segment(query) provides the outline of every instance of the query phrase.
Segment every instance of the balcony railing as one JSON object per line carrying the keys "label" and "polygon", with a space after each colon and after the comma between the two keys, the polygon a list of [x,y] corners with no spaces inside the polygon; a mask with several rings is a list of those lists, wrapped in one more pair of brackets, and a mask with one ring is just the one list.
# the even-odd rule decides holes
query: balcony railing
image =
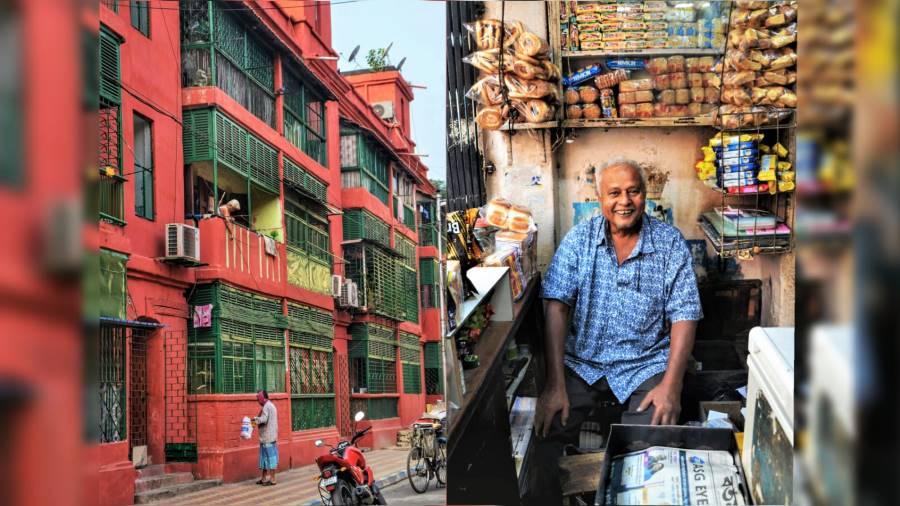
{"label": "balcony railing", "polygon": [[113,224],[124,225],[124,178],[120,176],[116,175],[109,176],[101,172],[99,184],[99,210],[100,218]]}
{"label": "balcony railing", "polygon": [[286,253],[284,244],[276,242],[274,256],[266,251],[266,240],[262,235],[236,223],[231,223],[230,232],[223,218],[211,218],[199,222],[201,246],[201,261],[211,267],[240,277],[246,275],[251,287],[263,282],[281,283]]}
{"label": "balcony railing", "polygon": [[437,225],[432,223],[424,224],[419,227],[419,246],[438,246],[438,235],[439,231]]}

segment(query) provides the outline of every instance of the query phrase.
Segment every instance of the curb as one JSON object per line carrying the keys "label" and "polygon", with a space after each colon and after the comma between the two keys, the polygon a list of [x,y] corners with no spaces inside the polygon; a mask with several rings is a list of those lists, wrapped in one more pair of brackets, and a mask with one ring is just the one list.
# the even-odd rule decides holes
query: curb
{"label": "curb", "polygon": [[[384,488],[400,482],[407,478],[407,471],[403,470],[392,474],[386,477],[375,481],[374,485],[379,489],[383,490]],[[323,504],[320,499],[315,499],[301,504],[298,506],[315,506]]]}

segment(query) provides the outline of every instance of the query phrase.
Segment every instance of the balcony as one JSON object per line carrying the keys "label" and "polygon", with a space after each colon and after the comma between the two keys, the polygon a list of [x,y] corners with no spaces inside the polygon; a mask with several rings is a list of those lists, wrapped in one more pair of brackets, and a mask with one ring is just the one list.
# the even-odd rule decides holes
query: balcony
{"label": "balcony", "polygon": [[437,224],[428,223],[420,226],[419,229],[419,246],[438,246],[438,236],[439,232]]}
{"label": "balcony", "polygon": [[109,175],[101,172],[99,183],[99,215],[101,220],[120,225],[124,225],[124,178],[118,175]]}
{"label": "balcony", "polygon": [[[197,270],[198,278],[210,280],[217,279],[226,279],[240,285],[271,293],[279,293],[280,289],[274,287],[282,282],[285,276],[285,266],[286,252],[285,245],[276,241],[274,245],[274,255],[270,254],[271,250],[267,252],[264,236],[236,223],[232,223],[229,231],[223,218],[216,217],[199,221],[201,262],[208,265]],[[265,284],[271,284],[266,291]]]}

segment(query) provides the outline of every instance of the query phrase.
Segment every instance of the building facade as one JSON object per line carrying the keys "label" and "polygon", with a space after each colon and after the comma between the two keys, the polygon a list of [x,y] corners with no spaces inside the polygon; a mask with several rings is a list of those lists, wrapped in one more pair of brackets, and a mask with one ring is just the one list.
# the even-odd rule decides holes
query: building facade
{"label": "building facade", "polygon": [[326,2],[230,2],[192,0],[179,2],[101,1],[99,34],[100,314],[96,421],[101,442],[94,448],[100,465],[99,503],[128,504],[134,499],[135,464],[165,464],[170,471],[191,471],[195,477],[237,481],[257,474],[257,443],[238,438],[242,418],[259,412],[254,392],[265,388],[279,411],[279,445],[281,469],[311,464],[319,453],[313,441],[349,435],[353,412],[365,410],[375,429],[360,445],[376,448],[394,445],[397,431],[407,426],[432,402],[443,397],[439,347],[438,260],[435,193],[410,137],[409,105],[414,96],[409,84],[396,69],[341,75],[331,46],[330,5]]}

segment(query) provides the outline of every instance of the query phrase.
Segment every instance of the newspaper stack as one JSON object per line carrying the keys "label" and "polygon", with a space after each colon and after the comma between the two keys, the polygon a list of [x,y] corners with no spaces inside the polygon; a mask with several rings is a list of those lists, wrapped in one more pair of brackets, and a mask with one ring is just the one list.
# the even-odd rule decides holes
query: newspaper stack
{"label": "newspaper stack", "polygon": [[606,505],[666,505],[685,504],[714,506],[719,505],[741,505],[745,504],[740,488],[741,479],[732,455],[726,451],[689,450],[666,447],[651,447],[645,450],[617,456],[612,460],[606,495]]}

